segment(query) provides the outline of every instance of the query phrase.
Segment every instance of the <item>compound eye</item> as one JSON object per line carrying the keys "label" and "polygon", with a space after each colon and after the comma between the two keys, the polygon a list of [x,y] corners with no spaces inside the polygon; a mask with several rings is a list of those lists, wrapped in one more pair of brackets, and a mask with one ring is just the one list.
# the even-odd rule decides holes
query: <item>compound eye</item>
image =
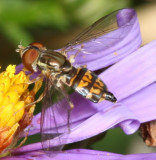
{"label": "compound eye", "polygon": [[26,69],[30,71],[34,72],[32,65],[37,59],[39,55],[38,51],[32,48],[29,49],[24,53],[22,57],[22,61]]}
{"label": "compound eye", "polygon": [[29,46],[34,46],[38,48],[43,48],[44,47],[43,44],[36,42],[29,44]]}

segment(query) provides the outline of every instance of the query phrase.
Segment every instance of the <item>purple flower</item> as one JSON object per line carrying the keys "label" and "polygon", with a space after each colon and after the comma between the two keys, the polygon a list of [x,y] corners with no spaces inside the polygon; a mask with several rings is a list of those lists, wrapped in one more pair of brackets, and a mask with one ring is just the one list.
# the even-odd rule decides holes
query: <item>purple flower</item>
{"label": "purple flower", "polygon": [[[122,27],[112,32],[106,36],[102,37],[101,41],[108,45],[99,48],[97,55],[95,54],[90,54],[83,58],[82,58],[81,54],[77,57],[75,62],[79,65],[87,64],[88,69],[96,71],[110,65],[113,65],[99,75],[99,77],[107,84],[108,88],[117,98],[118,102],[115,104],[105,101],[96,104],[87,100],[76,93],[72,93],[70,97],[75,106],[71,115],[71,130],[70,134],[64,133],[59,136],[59,138],[66,139],[65,143],[67,144],[83,140],[90,137],[97,135],[113,127],[120,127],[127,134],[131,134],[138,130],[140,124],[149,121],[154,120],[156,115],[156,93],[155,95],[156,85],[154,82],[156,81],[156,40],[138,49],[141,43],[141,39],[138,21],[135,11],[132,9],[122,9],[117,16],[118,21],[118,25]],[[138,160],[149,159],[155,159],[156,155],[155,153],[147,154],[121,155],[107,152],[78,149],[60,152],[56,153],[54,160],[55,159],[87,159],[106,159],[111,160],[134,159]],[[10,159],[17,158],[29,159],[33,157],[35,159],[53,159],[53,157],[49,157],[46,152],[41,151],[42,147],[41,142],[30,144],[22,147],[14,151],[13,154],[18,154],[18,156],[10,157]],[[29,128],[29,134],[32,135],[40,132],[40,113],[33,118],[32,124]],[[63,119],[61,119],[58,114],[56,119],[60,133],[64,129],[66,125]],[[59,145],[58,136],[50,141],[51,147]],[[89,52],[93,52],[94,48],[90,42],[83,48]],[[55,134],[55,129],[51,127],[50,132]],[[73,52],[69,52],[68,54],[69,58]],[[63,109],[61,116],[64,117]],[[108,37],[113,35],[114,39]],[[75,47],[79,48],[81,46],[77,45]],[[122,15],[126,15],[123,19]],[[126,27],[122,26],[126,23]],[[47,121],[51,121],[47,117]],[[89,51],[87,47],[89,47]]]}
{"label": "purple flower", "polygon": [[22,155],[18,155],[4,158],[1,159],[4,160],[26,160],[30,159],[37,160],[53,160],[51,159],[58,160],[78,160],[82,159],[97,160],[117,160],[147,160],[145,159],[155,160],[156,156],[156,153],[151,153],[135,154],[125,155],[117,154],[109,152],[99,151],[83,149],[75,149],[66,151],[58,152],[57,152],[54,157],[52,156],[50,157],[48,152],[39,151],[33,152],[23,153]]}

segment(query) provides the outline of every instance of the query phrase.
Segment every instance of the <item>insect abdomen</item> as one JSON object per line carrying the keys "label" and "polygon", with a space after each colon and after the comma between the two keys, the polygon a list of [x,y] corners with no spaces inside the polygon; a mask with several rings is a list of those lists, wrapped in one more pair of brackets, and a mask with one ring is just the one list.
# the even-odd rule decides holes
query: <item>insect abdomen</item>
{"label": "insect abdomen", "polygon": [[107,91],[107,88],[103,81],[99,78],[97,76],[94,72],[91,71],[86,68],[75,68],[73,67],[71,71],[66,77],[66,83],[70,86],[80,94],[86,98],[96,103],[104,100],[108,100],[112,102],[116,102],[116,99],[113,94]]}

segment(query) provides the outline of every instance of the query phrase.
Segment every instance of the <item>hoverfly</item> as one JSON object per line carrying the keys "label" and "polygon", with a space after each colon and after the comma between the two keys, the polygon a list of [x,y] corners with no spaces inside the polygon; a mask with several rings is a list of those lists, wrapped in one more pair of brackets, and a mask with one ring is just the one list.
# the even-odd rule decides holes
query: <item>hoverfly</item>
{"label": "hoverfly", "polygon": [[[72,88],[81,95],[87,99],[93,102],[97,103],[102,101],[107,100],[111,102],[116,102],[117,100],[113,94],[109,92],[106,85],[95,73],[83,66],[76,67],[77,61],[83,61],[83,56],[89,57],[89,56],[94,54],[96,50],[110,48],[110,45],[114,44],[121,39],[122,39],[122,35],[126,32],[126,26],[131,24],[122,25],[120,26],[117,21],[117,17],[123,10],[118,10],[108,15],[103,17],[87,28],[74,39],[61,49],[55,50],[46,49],[46,47],[40,43],[32,43],[25,47],[19,45],[18,53],[19,51],[25,68],[30,71],[35,72],[40,70],[42,75],[46,78],[46,89],[44,97],[42,110],[41,115],[41,133],[43,144],[43,148],[50,148],[51,144],[50,140],[57,136],[62,134],[69,129],[59,129],[58,126],[59,121],[64,121],[64,126],[62,124],[62,128],[65,128],[65,123],[69,127],[69,123],[70,111],[74,106],[64,86],[67,86]],[[53,94],[58,95],[63,95],[62,102],[60,106],[59,99],[55,104],[55,101],[52,108],[48,106],[52,106],[52,102]],[[121,31],[117,38],[112,37],[111,33],[118,29],[122,29],[123,31],[121,35]],[[59,139],[61,145],[53,149],[60,150],[64,144],[64,140]],[[107,44],[103,43],[103,39],[107,39],[106,43]],[[64,114],[66,111],[67,115]],[[99,54],[96,55],[99,56]],[[60,115],[60,117],[57,116]]]}

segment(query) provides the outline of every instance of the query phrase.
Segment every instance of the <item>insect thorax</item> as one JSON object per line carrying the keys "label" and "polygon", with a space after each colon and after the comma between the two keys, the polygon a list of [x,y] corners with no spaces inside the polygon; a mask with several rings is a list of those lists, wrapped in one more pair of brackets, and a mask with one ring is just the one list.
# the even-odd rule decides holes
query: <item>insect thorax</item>
{"label": "insect thorax", "polygon": [[53,75],[57,75],[60,74],[62,75],[70,71],[72,67],[71,64],[65,56],[58,52],[52,51],[51,50],[48,54],[48,52],[42,53],[41,54],[37,62],[38,67],[42,70],[40,71],[46,72],[48,71],[49,72]]}

